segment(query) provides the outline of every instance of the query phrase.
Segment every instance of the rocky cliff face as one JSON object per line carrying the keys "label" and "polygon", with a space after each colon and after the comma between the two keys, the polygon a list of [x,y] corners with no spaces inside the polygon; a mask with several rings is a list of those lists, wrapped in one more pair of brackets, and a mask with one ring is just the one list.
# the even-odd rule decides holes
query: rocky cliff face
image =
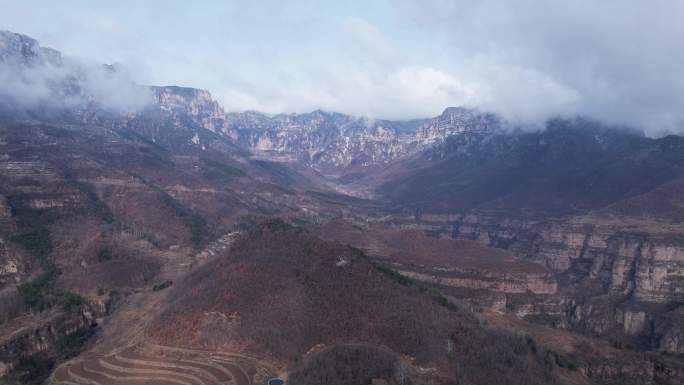
{"label": "rocky cliff face", "polygon": [[683,255],[684,247],[680,226],[637,222],[628,219],[611,221],[589,216],[585,216],[565,221],[550,221],[529,226],[528,234],[517,235],[506,220],[498,230],[474,224],[475,217],[468,218],[469,224],[456,230],[457,237],[476,238],[489,243],[496,243],[503,239],[511,241],[523,240],[521,244],[511,246],[526,254],[527,259],[534,260],[549,267],[562,274],[567,274],[573,281],[594,280],[601,282],[609,292],[630,297],[637,301],[659,304],[682,301],[684,289],[682,278],[684,271]]}
{"label": "rocky cliff face", "polygon": [[[475,297],[480,303],[499,310],[504,307],[521,317],[608,338],[622,344],[632,344],[646,348],[680,353],[684,352],[683,319],[684,264],[682,258],[684,247],[681,224],[647,221],[626,217],[609,217],[588,215],[565,219],[548,220],[542,217],[511,217],[509,212],[484,211],[467,213],[437,214],[423,213],[419,216],[395,217],[394,222],[461,239],[473,239],[490,246],[507,248],[524,259],[545,266],[555,272],[559,291],[529,290],[536,294],[552,294],[544,296],[508,296],[504,298],[493,296],[478,296],[471,292],[460,294]],[[494,292],[514,294],[517,290],[502,290],[493,284],[479,287]],[[436,283],[446,281],[429,278]]]}
{"label": "rocky cliff face", "polygon": [[242,144],[261,156],[271,159],[280,160],[300,161],[326,174],[338,175],[344,173],[370,169],[376,166],[382,166],[444,141],[446,137],[463,133],[493,131],[501,128],[502,122],[494,116],[463,108],[448,108],[438,117],[422,121],[403,122],[385,121],[317,111],[307,114],[278,115],[270,117],[256,112],[232,113],[227,115],[229,133]]}
{"label": "rocky cliff face", "polygon": [[557,290],[557,284],[552,274],[548,274],[530,273],[526,272],[506,274],[497,274],[485,271],[473,272],[455,268],[449,269],[437,269],[431,272],[419,272],[398,268],[397,271],[401,274],[421,282],[425,282],[442,286],[473,289],[482,289],[496,292],[511,293],[555,294]]}
{"label": "rocky cliff face", "polygon": [[601,218],[584,216],[565,223],[555,222],[539,226],[538,238],[533,242],[533,250],[539,250],[528,256],[561,272],[578,270],[577,274],[585,274],[576,278],[604,279],[610,291],[624,295],[632,296],[635,300],[652,303],[664,303],[672,301],[680,301],[684,299],[684,288],[682,278],[684,274],[684,241],[681,237],[681,226],[653,223],[641,223],[627,219],[623,220],[607,221]]}
{"label": "rocky cliff face", "polygon": [[178,125],[184,123],[183,118],[190,119],[202,127],[211,131],[215,131],[223,128],[225,124],[225,114],[221,105],[216,101],[212,99],[211,95],[208,91],[199,89],[170,86],[165,87],[150,87],[153,94],[154,103],[163,111],[171,115],[174,122]]}
{"label": "rocky cliff face", "polygon": [[419,127],[415,135],[418,140],[428,144],[439,143],[443,142],[448,137],[455,134],[474,133],[490,133],[495,132],[502,128],[503,123],[500,117],[493,114],[485,113],[481,113],[476,110],[469,109],[461,107],[450,107],[445,109],[441,115],[428,120]]}
{"label": "rocky cliff face", "polygon": [[62,56],[60,52],[51,48],[41,47],[37,41],[27,36],[14,33],[7,31],[0,31],[0,62],[5,65],[14,64],[19,64],[29,66],[33,66],[45,63],[58,64],[62,63]]}
{"label": "rocky cliff face", "polygon": [[83,343],[94,331],[95,324],[93,314],[85,308],[68,312],[51,312],[40,317],[27,319],[21,318],[13,320],[10,324],[2,325],[1,329],[4,333],[0,339],[0,380],[5,381],[9,384],[19,383],[32,384],[41,383],[50,373],[57,360],[68,358],[78,353]]}
{"label": "rocky cliff face", "polygon": [[120,127],[125,126],[144,129],[153,119],[177,127],[189,125],[213,131],[225,130],[225,114],[222,107],[213,99],[207,90],[172,86],[145,86],[133,84],[125,68],[119,65],[93,65],[63,56],[59,51],[40,46],[36,40],[26,36],[0,30],[0,78],[6,84],[0,92],[0,108],[9,109],[13,115],[23,112],[30,112],[27,116],[82,123]]}
{"label": "rocky cliff face", "polygon": [[399,156],[403,155],[407,152],[400,144],[400,135],[390,124],[334,113],[315,111],[309,114],[291,115],[278,115],[271,117],[251,112],[227,115],[232,137],[259,155],[270,159],[300,161],[319,169],[330,169],[386,163]]}

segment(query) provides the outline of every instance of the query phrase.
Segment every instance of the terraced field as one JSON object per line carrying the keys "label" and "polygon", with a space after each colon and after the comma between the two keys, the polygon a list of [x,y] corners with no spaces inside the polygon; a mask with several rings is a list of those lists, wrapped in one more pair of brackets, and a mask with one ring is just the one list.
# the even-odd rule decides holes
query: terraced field
{"label": "terraced field", "polygon": [[87,354],[65,364],[58,368],[51,377],[50,384],[107,385],[121,384],[142,385],[160,385],[167,384],[190,385],[241,385],[264,384],[273,376],[272,370],[259,365],[256,361],[240,356],[224,355],[199,351],[184,350],[180,351],[162,351],[156,349],[133,347],[111,355]]}
{"label": "terraced field", "polygon": [[[240,354],[162,346],[148,342],[146,330],[151,316],[157,311],[168,291],[145,290],[130,295],[109,321],[108,327],[104,328],[93,349],[62,365],[55,370],[50,379],[49,384],[96,385],[112,385],[116,384],[147,385],[177,384],[182,385],[249,385],[266,384],[269,378],[275,377],[276,370],[266,363]],[[208,246],[194,258],[188,258],[185,253],[169,253],[160,273],[157,278],[158,281],[175,281],[186,274],[193,261],[202,263],[224,250],[233,242],[237,234],[231,232]]]}

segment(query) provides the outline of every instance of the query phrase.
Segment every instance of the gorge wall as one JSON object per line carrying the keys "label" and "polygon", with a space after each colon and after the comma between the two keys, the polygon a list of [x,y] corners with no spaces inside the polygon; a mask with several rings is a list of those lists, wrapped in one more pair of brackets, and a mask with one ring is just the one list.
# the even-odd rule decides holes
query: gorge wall
{"label": "gorge wall", "polygon": [[[548,219],[525,216],[513,217],[509,213],[482,212],[443,214],[398,215],[389,220],[395,224],[419,228],[432,233],[459,239],[476,240],[486,245],[510,250],[525,260],[533,261],[554,271],[559,283],[557,293],[528,291],[533,294],[549,294],[540,296],[522,296],[508,295],[505,307],[521,317],[618,341],[624,336],[629,343],[645,348],[682,353],[684,349],[684,250],[683,227],[675,223],[666,223],[634,219],[587,215],[564,219]],[[501,309],[501,296],[493,296],[486,304]],[[433,282],[446,284],[432,277]]]}

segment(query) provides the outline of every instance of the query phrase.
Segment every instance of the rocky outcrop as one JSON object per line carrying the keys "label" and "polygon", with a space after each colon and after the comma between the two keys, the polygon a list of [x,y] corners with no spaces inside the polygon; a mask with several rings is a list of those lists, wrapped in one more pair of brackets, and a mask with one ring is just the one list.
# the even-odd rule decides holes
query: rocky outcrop
{"label": "rocky outcrop", "polygon": [[654,383],[654,377],[655,375],[653,365],[647,361],[642,361],[630,362],[629,358],[625,358],[617,359],[613,358],[612,360],[607,359],[603,359],[597,362],[590,362],[587,367],[582,369],[583,374],[593,383],[600,384],[649,384]]}
{"label": "rocky outcrop", "polygon": [[11,64],[18,64],[32,66],[45,63],[58,64],[62,63],[62,57],[60,52],[51,48],[41,47],[36,40],[27,36],[7,31],[0,31],[0,63]]}
{"label": "rocky outcrop", "polygon": [[188,122],[181,119],[188,118],[203,128],[214,131],[223,128],[225,123],[225,114],[222,107],[217,101],[213,100],[211,95],[208,91],[199,89],[173,86],[168,86],[164,87],[150,87],[153,94],[154,103],[162,110],[170,114],[177,126]]}
{"label": "rocky outcrop", "polygon": [[474,289],[483,289],[496,292],[513,293],[554,294],[557,290],[557,284],[552,274],[528,272],[510,273],[494,273],[486,271],[465,271],[456,268],[446,269],[433,269],[436,271],[426,272],[419,272],[408,270],[404,270],[400,267],[397,267],[397,272],[403,275],[418,281],[444,286]]}
{"label": "rocky outcrop", "polygon": [[0,234],[4,233],[8,233],[12,232],[15,228],[14,221],[12,217],[11,208],[7,199],[5,196],[0,194]]}
{"label": "rocky outcrop", "polygon": [[406,153],[400,144],[400,134],[392,128],[390,122],[379,122],[341,114],[316,111],[306,114],[278,115],[271,117],[253,112],[227,114],[230,135],[237,138],[238,142],[249,148],[256,154],[267,159],[301,161],[320,169],[386,163],[393,159]]}
{"label": "rocky outcrop", "polygon": [[23,261],[23,255],[15,252],[8,244],[6,240],[0,237],[0,288],[2,288],[8,283],[18,281],[22,273]]}
{"label": "rocky outcrop", "polygon": [[651,341],[654,348],[661,351],[684,353],[684,307],[680,306],[657,317],[648,317],[644,327],[652,327],[654,337]]}
{"label": "rocky outcrop", "polygon": [[415,135],[417,139],[427,144],[440,143],[444,141],[447,137],[455,134],[472,133],[489,133],[500,129],[502,125],[501,118],[493,114],[480,113],[479,111],[462,107],[447,107],[440,116],[428,120],[420,126]]}
{"label": "rocky outcrop", "polygon": [[[13,320],[8,324],[2,326],[3,334],[0,340],[0,382],[8,376],[20,375],[26,380],[34,381],[40,377],[49,375],[49,371],[45,373],[39,373],[40,368],[31,368],[28,373],[15,373],[26,368],[20,368],[21,363],[27,360],[36,360],[35,356],[52,362],[78,352],[79,347],[92,332],[95,325],[93,314],[84,308],[77,311],[64,312],[55,310],[45,314],[27,315]],[[50,370],[51,365],[47,364],[47,369]]]}

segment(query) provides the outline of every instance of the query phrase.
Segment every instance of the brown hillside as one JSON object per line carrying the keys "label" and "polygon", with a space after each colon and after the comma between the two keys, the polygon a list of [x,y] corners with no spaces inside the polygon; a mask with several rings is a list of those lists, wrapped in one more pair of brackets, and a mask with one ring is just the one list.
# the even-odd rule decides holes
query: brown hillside
{"label": "brown hillside", "polygon": [[456,267],[477,271],[515,273],[513,272],[536,273],[546,273],[547,269],[537,264],[521,260],[508,251],[487,246],[475,241],[430,237],[423,231],[416,229],[403,229],[380,224],[373,224],[363,228],[355,226],[348,222],[340,220],[334,220],[327,223],[311,226],[311,231],[326,239],[333,239],[362,249],[373,257],[388,258],[393,261],[405,264],[412,264],[425,266]]}
{"label": "brown hillside", "polygon": [[[272,221],[259,225],[235,243],[229,253],[199,268],[174,287],[164,310],[147,332],[159,344],[226,350],[240,349],[269,356],[292,367],[304,384],[319,381],[329,373],[351,371],[349,377],[365,383],[357,365],[383,366],[377,363],[355,361],[359,353],[351,353],[350,359],[333,365],[321,365],[321,359],[313,359],[319,354],[330,354],[329,350],[311,353],[313,347],[355,344],[364,348],[386,346],[396,353],[415,358],[415,363],[424,367],[436,367],[440,375],[467,378],[481,385],[517,377],[527,384],[555,383],[554,366],[545,362],[546,352],[523,339],[486,331],[468,314],[438,301],[441,297],[429,293],[403,278],[377,268],[359,251],[335,242],[322,240],[303,230]],[[308,357],[298,367],[295,363],[304,356]],[[387,368],[378,368],[379,376],[387,372]]]}

